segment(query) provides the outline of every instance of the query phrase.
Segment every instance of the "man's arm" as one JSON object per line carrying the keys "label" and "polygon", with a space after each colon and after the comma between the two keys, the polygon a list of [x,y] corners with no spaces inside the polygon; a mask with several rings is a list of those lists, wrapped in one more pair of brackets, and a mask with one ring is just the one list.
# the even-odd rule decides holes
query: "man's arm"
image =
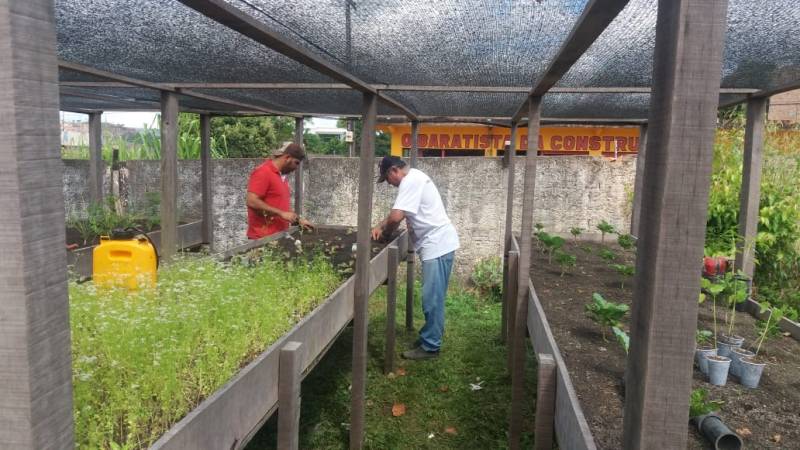
{"label": "man's arm", "polygon": [[247,206],[260,212],[266,216],[277,216],[291,223],[292,223],[298,220],[297,214],[291,211],[284,211],[266,204],[258,195],[252,192],[247,192],[246,201]]}
{"label": "man's arm", "polygon": [[394,232],[405,217],[405,211],[398,209],[392,209],[389,215],[378,225],[372,229],[372,238],[375,240],[379,240],[382,234],[390,234]]}

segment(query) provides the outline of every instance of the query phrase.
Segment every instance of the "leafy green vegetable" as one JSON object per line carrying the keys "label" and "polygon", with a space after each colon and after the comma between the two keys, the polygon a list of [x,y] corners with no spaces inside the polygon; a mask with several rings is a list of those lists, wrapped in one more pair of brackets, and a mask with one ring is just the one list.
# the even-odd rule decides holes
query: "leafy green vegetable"
{"label": "leafy green vegetable", "polygon": [[605,329],[608,327],[621,327],[620,321],[629,310],[628,305],[617,303],[604,299],[602,295],[598,293],[593,293],[592,298],[592,302],[586,304],[585,309],[588,317],[595,322],[601,325],[601,332],[605,341]]}

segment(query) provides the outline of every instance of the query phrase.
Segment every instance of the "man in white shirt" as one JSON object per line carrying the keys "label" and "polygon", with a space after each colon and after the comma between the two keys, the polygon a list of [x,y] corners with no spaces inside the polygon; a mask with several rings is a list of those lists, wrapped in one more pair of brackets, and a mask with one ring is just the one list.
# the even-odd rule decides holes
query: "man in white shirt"
{"label": "man in white shirt", "polygon": [[422,301],[425,324],[420,331],[416,348],[402,353],[403,358],[418,360],[438,357],[443,337],[445,300],[455,252],[459,247],[458,236],[446,213],[438,190],[430,178],[420,170],[410,168],[401,158],[385,156],[380,163],[378,183],[385,181],[398,188],[398,194],[390,213],[379,225],[372,229],[372,237],[377,240],[384,234],[390,234],[405,218],[413,245],[422,262],[423,281]]}

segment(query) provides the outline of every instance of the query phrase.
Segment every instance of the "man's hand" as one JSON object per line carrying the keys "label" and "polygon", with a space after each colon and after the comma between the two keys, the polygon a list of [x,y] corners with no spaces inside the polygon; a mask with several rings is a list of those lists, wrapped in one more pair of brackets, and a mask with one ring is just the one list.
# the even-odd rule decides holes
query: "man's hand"
{"label": "man's hand", "polygon": [[313,224],[307,220],[303,218],[298,218],[299,225],[304,229],[311,230],[315,228]]}
{"label": "man's hand", "polygon": [[298,219],[298,217],[296,213],[289,211],[284,211],[280,213],[280,217],[290,223],[295,223]]}
{"label": "man's hand", "polygon": [[383,232],[383,227],[379,225],[379,226],[374,227],[371,231],[371,235],[372,239],[377,241],[380,240]]}

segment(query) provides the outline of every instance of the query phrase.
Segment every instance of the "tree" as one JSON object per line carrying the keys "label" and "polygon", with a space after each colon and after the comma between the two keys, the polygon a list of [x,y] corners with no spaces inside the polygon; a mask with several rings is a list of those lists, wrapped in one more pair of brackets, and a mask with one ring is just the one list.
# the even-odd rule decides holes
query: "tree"
{"label": "tree", "polygon": [[280,147],[281,143],[292,139],[294,128],[293,119],[288,117],[239,117],[223,116],[213,118],[211,122],[211,134],[221,153],[227,158],[265,157],[270,155],[272,151]]}
{"label": "tree", "polygon": [[[391,134],[379,131],[376,132],[375,147],[375,156],[385,156],[390,155],[391,145]],[[354,150],[356,155],[358,155],[360,150],[361,135],[362,129],[362,124],[361,120],[354,120]],[[337,127],[346,128],[347,119],[339,119],[337,122]]]}

